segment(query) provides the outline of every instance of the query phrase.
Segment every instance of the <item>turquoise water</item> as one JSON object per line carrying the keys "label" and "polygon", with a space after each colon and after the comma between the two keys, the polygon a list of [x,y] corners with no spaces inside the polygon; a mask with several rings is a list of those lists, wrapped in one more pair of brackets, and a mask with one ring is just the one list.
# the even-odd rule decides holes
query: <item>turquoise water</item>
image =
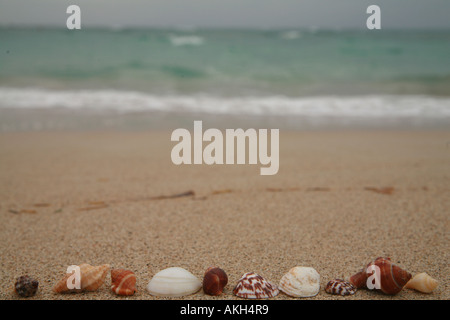
{"label": "turquoise water", "polygon": [[148,111],[277,116],[298,116],[310,123],[327,124],[330,120],[342,124],[368,122],[421,124],[450,123],[450,31],[387,31],[253,30],[179,30],[127,29],[120,30],[86,29],[72,31],[61,29],[0,29],[0,112],[18,109],[65,109],[101,112],[108,111],[123,113]]}
{"label": "turquoise water", "polygon": [[76,31],[41,29],[0,29],[0,87],[35,87],[51,89],[105,89],[134,90],[159,94],[181,94],[204,93],[221,96],[238,95],[285,95],[294,97],[316,95],[410,94],[450,95],[450,32],[443,32],[333,31],[279,30],[275,31],[217,30],[180,31],[172,30],[84,30]]}

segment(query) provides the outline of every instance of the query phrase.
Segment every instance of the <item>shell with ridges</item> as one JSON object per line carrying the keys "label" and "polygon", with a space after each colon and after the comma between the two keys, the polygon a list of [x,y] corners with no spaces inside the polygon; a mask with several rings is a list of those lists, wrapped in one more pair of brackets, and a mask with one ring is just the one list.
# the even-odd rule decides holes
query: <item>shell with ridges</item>
{"label": "shell with ridges", "polygon": [[202,284],[200,280],[191,273],[185,269],[178,267],[172,267],[163,270],[155,274],[147,286],[149,293],[155,296],[175,297],[179,297],[188,295],[193,294],[200,290]]}
{"label": "shell with ridges", "polygon": [[242,298],[255,299],[261,299],[274,297],[279,294],[279,290],[277,286],[269,282],[259,275],[255,273],[249,272],[242,276],[233,290],[233,293],[237,296]]}
{"label": "shell with ridges", "polygon": [[96,291],[104,282],[107,274],[110,268],[108,264],[97,266],[92,266],[88,264],[79,264],[80,270],[80,289],[68,289],[67,285],[67,281],[74,273],[66,273],[65,277],[62,279],[54,286],[53,291],[59,293],[75,292],[90,291]]}
{"label": "shell with ridges", "polygon": [[280,290],[291,296],[296,297],[311,297],[317,295],[320,289],[320,276],[318,272],[313,268],[309,267],[303,267],[299,266],[293,268],[281,278],[279,285]]}
{"label": "shell with ridges", "polygon": [[405,287],[410,289],[414,289],[423,293],[431,293],[438,285],[438,281],[430,276],[426,273],[420,273],[416,275],[405,285]]}
{"label": "shell with ridges", "polygon": [[352,295],[356,293],[357,289],[350,283],[341,279],[336,279],[328,282],[326,287],[325,290],[326,292],[332,294],[345,296],[346,295]]}
{"label": "shell with ridges", "polygon": [[135,288],[136,280],[136,276],[132,271],[123,269],[112,269],[111,272],[111,290],[118,295],[122,295],[129,296],[133,295],[136,291],[136,286]]}

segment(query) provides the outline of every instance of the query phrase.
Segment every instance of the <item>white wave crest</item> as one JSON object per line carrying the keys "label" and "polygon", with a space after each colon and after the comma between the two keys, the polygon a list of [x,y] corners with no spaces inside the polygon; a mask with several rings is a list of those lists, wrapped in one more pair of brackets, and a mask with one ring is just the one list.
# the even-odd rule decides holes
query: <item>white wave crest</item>
{"label": "white wave crest", "polygon": [[186,45],[194,46],[198,46],[203,45],[205,39],[199,36],[179,36],[171,35],[170,34],[169,39],[173,46],[188,46]]}
{"label": "white wave crest", "polygon": [[139,92],[127,91],[103,90],[62,91],[24,88],[10,88],[0,87],[0,108],[40,109],[57,108],[92,111],[114,111],[123,113],[143,111],[184,112],[200,112],[216,114],[243,114],[266,115],[294,115],[310,117],[374,118],[417,118],[440,119],[445,118],[450,119],[450,98],[427,96],[401,95],[337,96],[297,97],[274,96],[264,97],[223,97],[203,95],[157,95]]}

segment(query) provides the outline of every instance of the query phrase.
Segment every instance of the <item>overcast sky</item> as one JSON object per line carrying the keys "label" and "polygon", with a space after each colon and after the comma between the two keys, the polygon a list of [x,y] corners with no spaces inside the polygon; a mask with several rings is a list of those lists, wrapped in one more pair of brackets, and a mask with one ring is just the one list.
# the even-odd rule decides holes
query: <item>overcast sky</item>
{"label": "overcast sky", "polygon": [[76,4],[80,6],[82,15],[82,27],[98,26],[175,27],[265,28],[302,28],[307,27],[330,28],[366,28],[366,8],[373,3],[381,7],[381,23],[382,29],[400,28],[413,29],[445,28],[450,30],[450,0],[444,0],[0,0],[0,25],[55,26],[65,27],[67,18],[66,9],[69,4]]}

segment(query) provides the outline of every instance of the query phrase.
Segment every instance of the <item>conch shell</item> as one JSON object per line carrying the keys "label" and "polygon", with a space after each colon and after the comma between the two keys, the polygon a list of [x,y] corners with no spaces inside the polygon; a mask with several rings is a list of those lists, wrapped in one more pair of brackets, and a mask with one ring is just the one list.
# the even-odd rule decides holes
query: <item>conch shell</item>
{"label": "conch shell", "polygon": [[365,270],[363,270],[359,272],[350,277],[349,282],[351,284],[356,288],[359,289],[363,288],[367,288],[366,286],[367,278],[368,278],[367,274]]}
{"label": "conch shell", "polygon": [[259,275],[253,272],[249,272],[244,274],[238,282],[236,286],[233,290],[233,293],[237,296],[242,298],[253,299],[259,299],[275,297],[279,294],[279,290],[276,285],[269,282]]}
{"label": "conch shell", "polygon": [[317,295],[320,289],[320,276],[318,272],[313,268],[309,267],[302,267],[298,266],[293,268],[281,278],[279,285],[280,290],[291,296],[296,297],[311,297]]}
{"label": "conch shell", "polygon": [[111,284],[112,282],[111,290],[118,295],[131,296],[137,291],[135,286],[136,282],[136,277],[134,273],[130,270],[118,269],[112,269],[111,272]]}
{"label": "conch shell", "polygon": [[430,276],[426,273],[420,273],[416,275],[405,285],[405,287],[410,289],[414,289],[423,293],[429,293],[433,291],[438,285],[438,281]]}
{"label": "conch shell", "polygon": [[53,291],[59,293],[75,292],[90,291],[96,291],[104,282],[107,274],[110,268],[108,264],[97,266],[92,266],[88,264],[82,264],[78,266],[80,269],[80,288],[68,289],[67,283],[70,277],[75,275],[73,273],[69,273],[54,286]]}
{"label": "conch shell", "polygon": [[390,260],[390,258],[380,257],[367,265],[365,269],[352,276],[349,281],[357,288],[367,288],[367,284],[370,283],[373,285],[373,289],[380,289],[383,293],[393,295],[401,291],[402,289],[411,278],[411,274],[405,270],[394,264]]}
{"label": "conch shell", "polygon": [[185,269],[178,267],[172,267],[163,270],[154,275],[147,287],[148,292],[154,296],[177,297],[185,296],[196,293],[202,286],[202,282],[196,277],[191,273]]}

